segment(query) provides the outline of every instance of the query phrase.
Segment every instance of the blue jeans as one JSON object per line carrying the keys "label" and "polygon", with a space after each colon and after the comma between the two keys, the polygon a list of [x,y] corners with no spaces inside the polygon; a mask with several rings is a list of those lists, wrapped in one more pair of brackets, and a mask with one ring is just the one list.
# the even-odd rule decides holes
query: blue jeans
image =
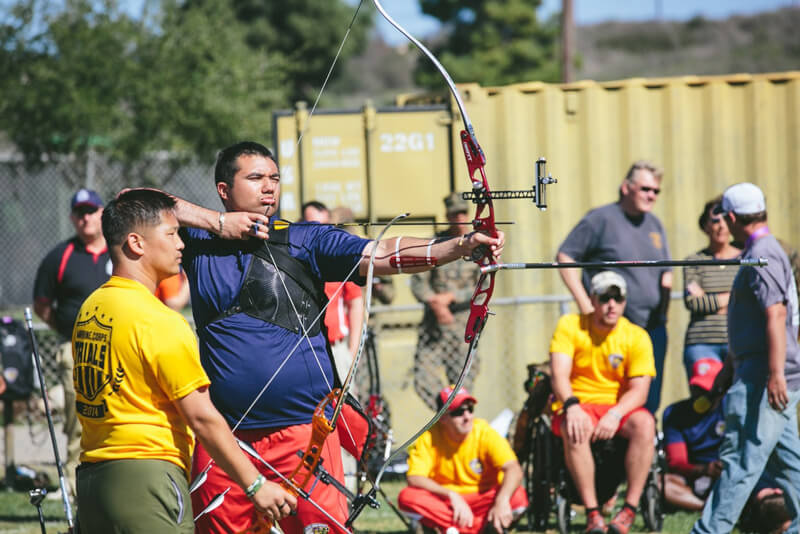
{"label": "blue jeans", "polygon": [[741,513],[748,498],[764,470],[772,476],[784,493],[787,509],[793,518],[789,532],[798,532],[800,505],[800,440],[797,423],[797,405],[800,400],[800,389],[789,392],[789,402],[785,410],[777,411],[768,405],[766,387],[767,372],[765,359],[752,358],[742,362],[737,369],[734,384],[727,393],[725,415],[726,430],[720,450],[720,458],[724,465],[723,471],[705,504],[701,517],[694,525],[692,533],[726,533],[732,530]]}
{"label": "blue jeans", "polygon": [[667,344],[667,334],[665,324],[649,328],[647,331],[650,336],[653,347],[656,371],[656,375],[651,382],[648,396],[645,407],[653,414],[657,411],[660,401],[664,366]]}
{"label": "blue jeans", "polygon": [[683,359],[684,366],[686,371],[687,381],[693,376],[693,366],[699,359],[712,358],[724,363],[727,354],[728,348],[727,344],[723,343],[719,344],[703,343],[685,345]]}

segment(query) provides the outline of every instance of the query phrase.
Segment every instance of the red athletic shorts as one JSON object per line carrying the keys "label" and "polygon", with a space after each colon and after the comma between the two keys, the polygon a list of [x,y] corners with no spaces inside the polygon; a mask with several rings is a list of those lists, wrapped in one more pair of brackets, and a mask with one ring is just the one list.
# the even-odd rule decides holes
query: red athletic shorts
{"label": "red athletic shorts", "polygon": [[[240,532],[250,527],[257,518],[257,513],[242,489],[229,478],[215,463],[208,474],[208,478],[192,495],[193,512],[196,517],[217,495],[230,488],[221,506],[204,515],[196,522],[195,532],[199,534],[212,533],[226,534]],[[235,432],[236,436],[249,444],[269,463],[284,475],[290,474],[300,462],[297,451],[306,449],[309,443],[311,424],[303,424],[272,431],[264,430],[245,430]],[[280,521],[280,528],[287,534],[300,534],[304,532],[319,534],[343,532],[331,520],[305,499],[298,498],[297,514]],[[311,499],[343,525],[349,513],[346,498],[332,486],[318,482],[311,493]],[[343,477],[340,442],[336,431],[332,432],[323,444],[322,465],[332,476],[341,481]],[[198,442],[193,458],[192,479],[208,465],[210,457]],[[254,459],[254,463],[267,479],[276,483],[281,480],[271,471]]]}
{"label": "red athletic shorts", "polygon": [[[498,487],[485,492],[472,494],[461,494],[473,513],[473,527],[457,527],[453,522],[453,509],[448,499],[441,497],[421,488],[411,487],[405,487],[398,496],[398,503],[401,510],[421,517],[420,521],[424,525],[444,532],[448,527],[455,526],[461,534],[479,534],[486,526],[488,513],[494,502]],[[518,487],[512,495],[510,505],[515,518],[527,508],[528,502],[527,495],[522,487]]]}
{"label": "red athletic shorts", "polygon": [[[579,405],[583,411],[589,415],[592,419],[594,427],[596,426],[600,418],[608,412],[615,405],[593,404],[588,404],[581,403]],[[561,423],[564,418],[563,411],[560,411],[552,416],[551,429],[556,436],[561,437]],[[619,428],[625,423],[632,414],[641,411],[649,412],[643,407],[639,407],[624,415],[620,421]]]}

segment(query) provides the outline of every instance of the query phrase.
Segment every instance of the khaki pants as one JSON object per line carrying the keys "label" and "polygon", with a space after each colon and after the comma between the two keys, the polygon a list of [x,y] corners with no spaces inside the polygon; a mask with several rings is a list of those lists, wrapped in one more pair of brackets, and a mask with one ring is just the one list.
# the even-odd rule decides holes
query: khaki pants
{"label": "khaki pants", "polygon": [[179,466],[164,460],[140,459],[122,459],[93,463],[83,463],[78,470],[78,518],[81,534],[190,534],[194,532],[193,517],[186,474]]}
{"label": "khaki pants", "polygon": [[75,498],[76,488],[76,478],[75,471],[79,464],[81,428],[77,418],[76,407],[76,394],[74,389],[73,376],[74,362],[72,354],[72,342],[65,342],[60,345],[57,353],[58,377],[63,387],[64,393],[64,419],[63,428],[67,441],[67,455],[64,465],[64,475],[68,483],[71,496]]}

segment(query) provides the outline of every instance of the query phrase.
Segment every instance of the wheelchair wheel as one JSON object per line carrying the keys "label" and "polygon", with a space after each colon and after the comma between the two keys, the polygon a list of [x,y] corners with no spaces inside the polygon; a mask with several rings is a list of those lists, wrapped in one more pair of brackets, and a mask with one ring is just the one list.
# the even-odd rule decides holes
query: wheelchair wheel
{"label": "wheelchair wheel", "polygon": [[572,518],[572,509],[570,499],[564,495],[558,495],[556,498],[557,520],[560,534],[566,534],[569,532]]}
{"label": "wheelchair wheel", "polygon": [[553,488],[552,465],[553,452],[552,439],[548,423],[545,418],[538,418],[534,428],[534,441],[531,451],[533,457],[531,463],[533,468],[532,481],[529,493],[529,499],[531,503],[532,515],[533,520],[531,526],[534,531],[543,531],[547,528],[550,512],[553,506],[552,486]]}
{"label": "wheelchair wheel", "polygon": [[663,526],[663,514],[662,495],[656,484],[654,478],[650,477],[643,493],[640,504],[642,515],[646,526],[649,531],[660,532]]}

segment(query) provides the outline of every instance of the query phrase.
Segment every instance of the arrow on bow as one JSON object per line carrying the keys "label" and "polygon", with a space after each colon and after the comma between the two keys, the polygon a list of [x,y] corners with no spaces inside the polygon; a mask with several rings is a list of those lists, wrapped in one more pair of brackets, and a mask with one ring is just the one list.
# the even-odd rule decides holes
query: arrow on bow
{"label": "arrow on bow", "polygon": [[532,263],[497,263],[481,268],[482,272],[496,272],[500,270],[554,269],[585,268],[592,269],[615,268],[648,268],[682,266],[723,266],[727,265],[760,267],[768,265],[768,258],[754,258],[715,259],[707,260],[644,260],[577,262],[562,263],[554,262]]}

